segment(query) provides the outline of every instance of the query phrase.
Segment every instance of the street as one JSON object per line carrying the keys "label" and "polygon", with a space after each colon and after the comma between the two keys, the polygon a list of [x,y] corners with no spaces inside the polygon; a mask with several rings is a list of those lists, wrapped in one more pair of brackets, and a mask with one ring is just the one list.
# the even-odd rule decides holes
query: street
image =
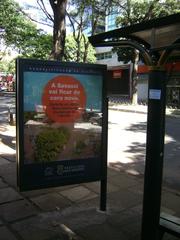
{"label": "street", "polygon": [[[135,175],[139,175],[144,174],[145,160],[145,153],[147,114],[142,114],[129,112],[125,112],[109,110],[109,121],[108,144],[108,161],[109,165],[119,169]],[[180,118],[166,116],[166,128],[164,156],[163,183],[166,186],[178,190],[180,189],[180,162],[179,158],[180,154]]]}
{"label": "street", "polygon": [[[133,175],[144,175],[145,159],[146,126],[147,120],[147,115],[138,113],[109,110],[108,127],[108,164],[110,167],[120,171],[124,171]],[[165,146],[164,169],[163,168],[164,176],[163,185],[176,190],[180,190],[180,162],[179,158],[180,154],[180,118],[172,117],[167,116],[166,119],[166,129]],[[15,127],[8,124],[8,107],[12,105],[15,101],[14,95],[1,95],[0,98],[1,103],[0,106],[0,156],[10,161],[14,161],[15,153]]]}
{"label": "street", "polygon": [[146,115],[144,114],[125,112],[109,110],[109,115],[108,146],[108,161],[109,165],[122,170],[126,171],[135,175],[144,174],[145,145],[146,137]]}
{"label": "street", "polygon": [[[15,126],[10,126],[8,123],[8,108],[13,105],[15,104],[15,99],[14,94],[8,95],[6,94],[8,93],[1,93],[0,98],[0,156],[8,160],[13,161],[15,160],[15,153],[16,155],[15,146],[16,135],[15,132]],[[0,166],[2,163],[3,162],[0,162]]]}

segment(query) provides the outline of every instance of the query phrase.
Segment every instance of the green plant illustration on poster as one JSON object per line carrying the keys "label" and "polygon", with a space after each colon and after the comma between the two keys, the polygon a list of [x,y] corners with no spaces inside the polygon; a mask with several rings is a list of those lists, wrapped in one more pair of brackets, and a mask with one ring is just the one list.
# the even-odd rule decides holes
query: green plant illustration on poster
{"label": "green plant illustration on poster", "polygon": [[35,142],[35,149],[34,156],[35,162],[49,162],[54,160],[63,149],[64,145],[67,143],[70,136],[70,134],[67,128],[63,127],[55,128],[46,127],[48,128],[44,128],[36,137]]}

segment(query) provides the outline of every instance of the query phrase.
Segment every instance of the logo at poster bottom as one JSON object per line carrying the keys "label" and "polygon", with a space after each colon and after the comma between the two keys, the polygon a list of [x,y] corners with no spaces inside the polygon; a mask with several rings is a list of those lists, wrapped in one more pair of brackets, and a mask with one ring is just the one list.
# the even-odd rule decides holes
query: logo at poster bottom
{"label": "logo at poster bottom", "polygon": [[86,103],[86,94],[83,85],[78,80],[71,76],[66,76],[62,75],[54,78],[47,83],[44,89],[42,99],[42,104],[46,110],[45,110],[48,117],[50,119],[56,122],[65,123],[72,123],[74,122],[81,117],[83,112],[85,111]]}

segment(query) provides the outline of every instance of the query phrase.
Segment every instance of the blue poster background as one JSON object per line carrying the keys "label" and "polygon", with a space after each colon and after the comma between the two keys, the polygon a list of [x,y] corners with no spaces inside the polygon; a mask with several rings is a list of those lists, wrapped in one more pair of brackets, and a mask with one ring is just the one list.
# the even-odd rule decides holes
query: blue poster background
{"label": "blue poster background", "polygon": [[54,73],[32,72],[24,72],[24,111],[34,111],[35,109],[35,105],[42,105],[41,101],[43,90],[46,84],[55,77],[64,75],[71,76],[75,78],[83,85],[86,95],[87,100],[86,105],[86,109],[92,109],[95,111],[102,111],[102,77],[101,75],[97,75],[75,74],[69,74],[64,73],[62,74],[58,73]]}

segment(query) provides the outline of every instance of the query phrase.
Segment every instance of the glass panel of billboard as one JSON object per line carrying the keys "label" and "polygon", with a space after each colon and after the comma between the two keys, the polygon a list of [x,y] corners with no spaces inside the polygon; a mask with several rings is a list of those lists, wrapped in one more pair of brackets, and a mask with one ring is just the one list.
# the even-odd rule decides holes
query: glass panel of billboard
{"label": "glass panel of billboard", "polygon": [[46,187],[90,181],[100,180],[101,178],[104,161],[104,153],[103,142],[107,140],[105,130],[106,120],[104,117],[105,106],[104,101],[106,97],[105,88],[105,78],[106,66],[89,64],[65,63],[50,61],[42,61],[23,59],[17,59],[17,143],[18,175],[18,185],[21,190],[36,189]]}

